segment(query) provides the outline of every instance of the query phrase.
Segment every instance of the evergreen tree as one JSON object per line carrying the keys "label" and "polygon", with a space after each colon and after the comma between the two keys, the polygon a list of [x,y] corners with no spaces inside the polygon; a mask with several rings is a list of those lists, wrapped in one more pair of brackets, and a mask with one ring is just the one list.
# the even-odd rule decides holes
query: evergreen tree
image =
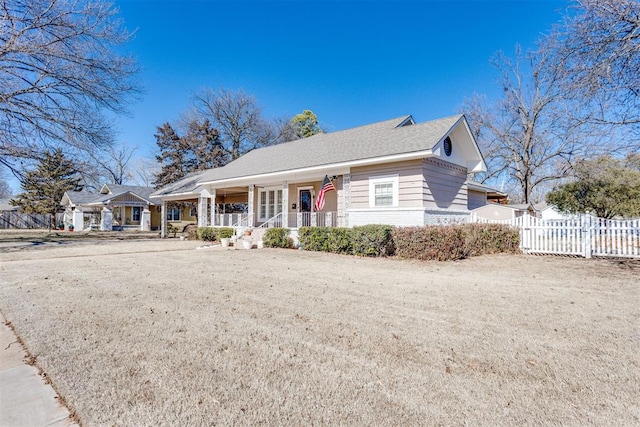
{"label": "evergreen tree", "polygon": [[29,213],[51,214],[53,216],[64,208],[59,204],[66,191],[83,189],[80,185],[81,179],[78,171],[70,160],[66,159],[61,149],[57,149],[52,152],[45,152],[36,169],[25,173],[20,181],[23,192],[10,201],[12,205],[20,206],[22,211]]}
{"label": "evergreen tree", "polygon": [[294,130],[296,137],[299,139],[305,138],[323,132],[318,123],[317,116],[310,110],[304,110],[303,112],[294,116],[291,120],[291,124]]}
{"label": "evergreen tree", "polygon": [[160,150],[160,155],[155,158],[161,164],[161,171],[156,175],[155,182],[155,187],[159,188],[176,181],[187,175],[183,168],[184,162],[184,150],[181,139],[173,128],[169,123],[166,123],[157,128],[157,133],[155,134],[156,142]]}
{"label": "evergreen tree", "polygon": [[158,132],[155,136],[161,154],[155,157],[161,166],[160,172],[156,175],[155,186],[159,188],[176,181],[191,172],[203,170],[222,166],[228,162],[230,157],[224,149],[221,143],[218,130],[213,128],[207,119],[201,122],[197,120],[191,120],[187,126],[187,133],[181,137],[168,122],[158,128]]}
{"label": "evergreen tree", "polygon": [[223,166],[229,161],[229,157],[221,143],[218,130],[213,128],[207,118],[201,122],[197,120],[193,120],[189,122],[187,134],[182,139],[186,148],[184,166],[188,172],[208,169]]}

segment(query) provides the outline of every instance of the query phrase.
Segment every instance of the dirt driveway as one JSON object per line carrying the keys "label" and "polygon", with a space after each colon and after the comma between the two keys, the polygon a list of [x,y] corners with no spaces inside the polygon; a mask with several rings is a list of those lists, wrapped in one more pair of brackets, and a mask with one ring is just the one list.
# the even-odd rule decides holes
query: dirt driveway
{"label": "dirt driveway", "polygon": [[490,256],[448,263],[369,259],[292,250],[246,250],[197,249],[201,242],[166,240],[113,242],[0,251],[0,310],[11,321],[55,386],[84,425],[536,425],[638,425],[640,421],[640,311],[638,263],[530,256]]}

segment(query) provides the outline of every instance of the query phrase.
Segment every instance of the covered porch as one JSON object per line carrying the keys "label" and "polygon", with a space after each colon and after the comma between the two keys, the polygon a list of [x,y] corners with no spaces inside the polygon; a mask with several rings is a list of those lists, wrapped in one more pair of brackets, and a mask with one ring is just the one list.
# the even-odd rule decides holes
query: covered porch
{"label": "covered porch", "polygon": [[307,180],[295,182],[285,181],[278,183],[259,185],[251,184],[244,186],[213,188],[202,193],[199,199],[199,212],[207,212],[211,214],[203,217],[199,225],[206,226],[255,227],[265,228],[276,227],[298,228],[304,226],[337,226],[344,225],[344,218],[339,215],[340,197],[344,191],[343,186],[343,176],[331,176],[336,191],[329,191],[325,193],[325,202],[322,210],[316,211],[314,206],[320,191],[323,177],[313,180]]}
{"label": "covered porch", "polygon": [[[349,175],[328,175],[336,190],[325,192],[324,198],[325,202],[322,210],[316,211],[314,206],[320,191],[324,176],[316,175],[312,178],[303,177],[294,181],[264,182],[264,184],[230,185],[202,185],[197,192],[197,226],[202,227],[210,226],[217,227],[232,227],[237,229],[282,227],[294,229],[305,226],[321,226],[325,227],[348,226],[348,219],[344,212],[348,202],[348,191]],[[163,200],[163,209],[165,209],[170,200]],[[164,222],[163,230],[167,229]]]}

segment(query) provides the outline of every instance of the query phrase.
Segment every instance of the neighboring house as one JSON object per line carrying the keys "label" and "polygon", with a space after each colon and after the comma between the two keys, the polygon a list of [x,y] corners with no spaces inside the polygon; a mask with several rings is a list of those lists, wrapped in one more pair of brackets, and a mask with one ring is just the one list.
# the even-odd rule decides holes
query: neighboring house
{"label": "neighboring house", "polygon": [[560,212],[554,205],[549,205],[545,202],[542,202],[535,205],[537,215],[536,216],[544,220],[562,220],[572,218],[576,215],[567,214]]}
{"label": "neighboring house", "polygon": [[573,215],[565,214],[558,211],[554,206],[548,205],[544,202],[533,205],[527,204],[502,204],[490,203],[472,210],[472,219],[475,217],[483,219],[494,220],[509,220],[517,218],[525,214],[544,220],[561,220],[573,218]]}
{"label": "neighboring house", "polygon": [[[275,226],[294,228],[302,226],[351,226],[379,223],[401,226],[416,226],[467,221],[470,209],[487,202],[488,195],[505,196],[489,187],[467,181],[467,174],[487,170],[484,161],[464,115],[458,115],[417,124],[410,115],[369,125],[332,133],[323,133],[299,140],[254,150],[223,167],[194,173],[151,194],[162,200],[163,210],[167,210],[171,202],[192,202],[198,205],[198,226],[225,225],[240,227]],[[319,212],[314,211],[314,203],[325,175],[331,178],[336,191],[326,192],[325,207]],[[229,213],[228,208],[240,205],[247,208],[241,213]]]}
{"label": "neighboring house", "polygon": [[500,221],[505,220],[511,220],[527,214],[533,216],[537,216],[537,212],[533,206],[529,204],[507,204],[489,203],[486,205],[473,209],[471,213],[472,221],[476,218]]}
{"label": "neighboring house", "polygon": [[472,181],[467,181],[468,199],[468,209],[472,210],[490,203],[503,204],[507,204],[508,198],[507,194],[496,190],[486,185]]}
{"label": "neighboring house", "polygon": [[88,229],[90,228],[104,230],[139,230],[146,231],[160,228],[162,221],[160,216],[161,208],[161,201],[150,194],[155,190],[150,187],[134,186],[111,184],[104,184],[99,193],[94,193],[86,191],[66,191],[60,203],[65,207],[64,222],[66,226],[72,224],[76,230]]}
{"label": "neighboring house", "polygon": [[20,211],[18,206],[11,205],[9,199],[0,199],[0,212],[16,212]]}

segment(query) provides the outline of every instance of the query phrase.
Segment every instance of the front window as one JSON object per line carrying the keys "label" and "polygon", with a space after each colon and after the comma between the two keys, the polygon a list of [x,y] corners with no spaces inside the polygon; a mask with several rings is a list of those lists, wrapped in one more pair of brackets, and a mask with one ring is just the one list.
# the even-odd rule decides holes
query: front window
{"label": "front window", "polygon": [[168,208],[167,211],[167,220],[172,221],[180,221],[180,209],[176,207],[172,207],[174,208]]}
{"label": "front window", "polygon": [[376,177],[369,178],[369,207],[397,207],[399,203],[399,196],[398,198],[399,190],[399,179],[398,175],[390,175],[392,176]]}
{"label": "front window", "polygon": [[139,207],[133,207],[132,210],[132,221],[137,222],[141,221],[140,220],[141,214],[141,208]]}
{"label": "front window", "polygon": [[261,190],[259,194],[259,221],[265,221],[270,219],[282,212],[282,208],[283,194],[282,190]]}
{"label": "front window", "polygon": [[375,206],[393,206],[393,183],[381,183],[374,185],[374,202]]}

